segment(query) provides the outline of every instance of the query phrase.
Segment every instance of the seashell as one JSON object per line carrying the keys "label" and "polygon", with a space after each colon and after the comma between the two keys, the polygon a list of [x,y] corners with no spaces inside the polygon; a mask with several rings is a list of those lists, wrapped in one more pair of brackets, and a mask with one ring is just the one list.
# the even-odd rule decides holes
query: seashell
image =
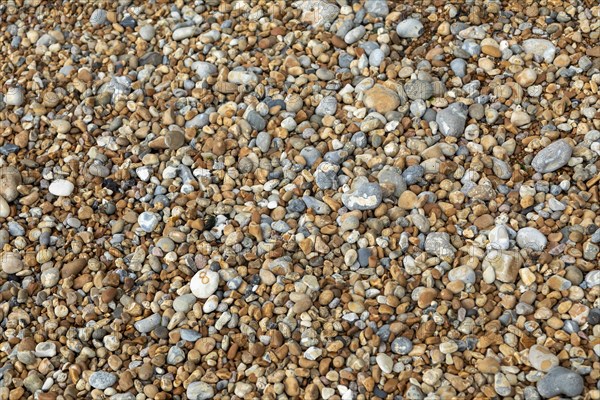
{"label": "seashell", "polygon": [[446,93],[447,90],[443,82],[439,81],[434,81],[433,83],[432,81],[433,96],[436,97],[443,97]]}
{"label": "seashell", "polygon": [[23,103],[25,98],[23,89],[18,87],[10,87],[7,92],[5,96],[5,99],[6,105],[11,106],[20,107]]}
{"label": "seashell", "polygon": [[101,9],[97,9],[92,12],[92,13],[89,20],[91,25],[94,26],[98,26],[103,25],[106,21],[107,17],[107,13],[106,10]]}
{"label": "seashell", "polygon": [[46,92],[43,97],[42,102],[43,105],[47,107],[53,108],[57,106],[60,102],[60,98],[56,93],[52,92]]}
{"label": "seashell", "polygon": [[420,80],[411,80],[404,85],[404,90],[409,99],[414,100],[419,99],[426,100],[433,96],[433,88],[431,83],[426,81]]}
{"label": "seashell", "polygon": [[495,88],[494,89],[494,96],[499,99],[509,99],[512,94],[512,89],[507,85],[500,85]]}

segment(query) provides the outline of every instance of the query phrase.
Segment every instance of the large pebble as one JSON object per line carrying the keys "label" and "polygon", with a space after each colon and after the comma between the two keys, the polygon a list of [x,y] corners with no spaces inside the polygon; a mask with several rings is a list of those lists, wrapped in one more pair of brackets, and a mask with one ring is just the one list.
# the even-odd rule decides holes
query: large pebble
{"label": "large pebble", "polygon": [[531,227],[526,227],[519,230],[517,234],[516,240],[519,247],[524,248],[528,248],[537,251],[541,251],[545,249],[547,243],[547,239],[540,231],[535,228]]}
{"label": "large pebble", "polygon": [[214,388],[207,383],[200,381],[196,382],[193,382],[188,385],[186,392],[187,398],[190,400],[205,400],[212,399],[215,394]]}
{"label": "large pebble", "polygon": [[534,39],[528,39],[524,41],[522,46],[525,53],[529,54],[533,54],[539,56],[544,59],[545,63],[550,63],[554,60],[556,52],[556,47],[550,40],[533,38]]}
{"label": "large pebble", "polygon": [[560,366],[556,366],[549,371],[542,379],[537,382],[537,388],[540,395],[545,398],[549,398],[562,395],[572,398],[581,394],[584,388],[584,380],[580,375],[573,371]]}
{"label": "large pebble", "polygon": [[351,210],[371,210],[378,207],[382,200],[382,193],[381,188],[378,183],[370,182],[364,177],[358,177],[354,182],[352,188],[349,192],[342,194],[342,203]]}
{"label": "large pebble", "polygon": [[559,364],[559,360],[557,356],[551,352],[548,348],[537,344],[532,346],[529,350],[529,361],[532,366],[536,369],[540,371],[546,372]]}
{"label": "large pebble", "polygon": [[11,166],[5,166],[0,168],[0,195],[9,203],[16,199],[20,195],[16,188],[22,183],[22,179],[21,174],[15,167]]}
{"label": "large pebble", "polygon": [[73,193],[74,189],[74,184],[66,179],[57,179],[51,183],[48,190],[53,195],[61,197],[65,197],[69,196]]}
{"label": "large pebble", "polygon": [[117,381],[117,377],[115,374],[104,371],[96,371],[90,375],[89,383],[93,388],[103,390],[114,385]]}
{"label": "large pebble", "polygon": [[397,26],[396,31],[399,37],[404,38],[416,38],[422,35],[424,31],[424,27],[422,23],[417,19],[413,18],[409,18],[400,22]]}
{"label": "large pebble", "polygon": [[538,172],[543,173],[547,173],[555,171],[566,165],[571,157],[573,149],[564,139],[562,139],[552,143],[537,153],[531,163],[532,167]]}
{"label": "large pebble", "polygon": [[211,296],[217,290],[219,283],[219,274],[216,272],[208,269],[204,269],[197,272],[193,277],[190,283],[190,289],[192,293],[196,297],[201,299],[205,299]]}
{"label": "large pebble", "polygon": [[436,121],[442,134],[445,136],[459,137],[463,134],[467,118],[468,107],[465,104],[459,102],[453,103],[446,108],[437,112]]}

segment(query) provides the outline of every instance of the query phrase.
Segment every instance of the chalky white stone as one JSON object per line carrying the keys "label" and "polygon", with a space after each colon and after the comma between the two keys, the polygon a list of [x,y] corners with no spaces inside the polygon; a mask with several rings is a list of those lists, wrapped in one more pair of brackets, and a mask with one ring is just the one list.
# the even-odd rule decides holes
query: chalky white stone
{"label": "chalky white stone", "polygon": [[74,184],[66,179],[57,179],[50,184],[49,188],[49,192],[56,196],[63,197],[70,196],[74,190]]}
{"label": "chalky white stone", "polygon": [[219,284],[219,275],[217,272],[207,269],[203,269],[195,274],[190,283],[190,289],[192,293],[198,298],[205,299],[209,297],[216,292]]}

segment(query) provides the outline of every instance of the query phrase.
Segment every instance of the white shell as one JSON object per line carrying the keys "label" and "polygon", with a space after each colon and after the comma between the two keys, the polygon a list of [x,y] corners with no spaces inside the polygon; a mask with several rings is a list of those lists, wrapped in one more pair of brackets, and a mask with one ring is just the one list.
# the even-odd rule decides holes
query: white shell
{"label": "white shell", "polygon": [[190,288],[192,293],[198,298],[205,299],[211,296],[217,290],[219,282],[219,275],[217,272],[207,269],[203,269],[195,274],[190,283]]}
{"label": "white shell", "polygon": [[24,93],[22,89],[20,88],[12,87],[8,89],[8,90],[5,97],[5,101],[8,106],[14,106],[18,107],[22,105],[24,101]]}

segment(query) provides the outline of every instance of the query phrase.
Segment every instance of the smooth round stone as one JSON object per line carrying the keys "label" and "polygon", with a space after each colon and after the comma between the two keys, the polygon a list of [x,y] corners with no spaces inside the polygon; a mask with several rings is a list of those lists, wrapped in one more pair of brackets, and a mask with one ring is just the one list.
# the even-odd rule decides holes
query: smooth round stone
{"label": "smooth round stone", "polygon": [[55,196],[64,197],[69,196],[73,193],[74,189],[74,184],[66,179],[58,179],[54,181],[49,185],[49,192]]}
{"label": "smooth round stone", "polygon": [[165,137],[165,143],[168,147],[170,149],[174,150],[178,149],[184,145],[185,143],[185,138],[184,133],[178,130],[174,130],[168,132]]}
{"label": "smooth round stone", "polygon": [[40,276],[40,283],[41,281],[43,287],[48,288],[54,287],[59,281],[60,279],[60,274],[58,269],[56,268],[50,268],[43,271]]}
{"label": "smooth round stone", "polygon": [[15,274],[23,270],[24,264],[21,257],[18,253],[10,252],[5,252],[0,256],[0,260],[1,266],[2,271],[8,274]]}
{"label": "smooth round stone", "polygon": [[35,354],[37,357],[44,358],[49,358],[54,357],[57,353],[56,347],[55,343],[51,342],[42,342],[37,344],[35,350]]}
{"label": "smooth round stone", "polygon": [[344,40],[348,45],[354,44],[364,36],[366,32],[366,28],[364,26],[360,25],[351,30],[345,35]]}
{"label": "smooth round stone", "polygon": [[571,147],[563,138],[552,143],[537,153],[531,163],[531,165],[537,172],[544,173],[554,172],[566,165],[571,157],[573,149]]}
{"label": "smooth round stone", "polygon": [[466,283],[474,284],[476,280],[476,275],[474,271],[471,267],[467,266],[460,266],[453,269],[448,273],[448,278],[451,282],[458,281],[462,281]]}
{"label": "smooth round stone", "polygon": [[156,228],[160,221],[160,218],[158,214],[151,212],[144,212],[139,215],[138,219],[138,223],[141,229],[149,233],[153,231]]}
{"label": "smooth round stone", "polygon": [[217,291],[219,283],[219,275],[217,272],[207,269],[203,269],[195,274],[190,283],[190,289],[193,294],[198,298],[202,299],[206,299]]}
{"label": "smooth round stone", "polygon": [[115,374],[104,371],[97,371],[92,373],[89,379],[89,383],[93,388],[103,390],[114,385],[117,381],[117,377]]}
{"label": "smooth round stone", "polygon": [[540,231],[535,228],[530,227],[526,227],[519,230],[517,234],[516,240],[519,247],[523,248],[527,248],[531,249],[535,251],[541,251],[545,248],[547,243],[547,239]]}
{"label": "smooth round stone", "polygon": [[399,37],[404,38],[416,38],[422,35],[424,31],[424,27],[422,23],[417,19],[413,18],[410,18],[400,22],[397,26],[396,31]]}
{"label": "smooth round stone", "polygon": [[537,382],[537,388],[540,395],[545,398],[549,398],[562,395],[572,398],[581,394],[584,388],[584,382],[582,377],[575,372],[560,366],[556,366],[549,371],[541,380]]}
{"label": "smooth round stone", "polygon": [[139,33],[140,37],[146,41],[150,41],[154,38],[156,29],[151,25],[145,25],[140,28]]}
{"label": "smooth round stone", "polygon": [[588,272],[585,277],[585,281],[587,285],[588,289],[596,286],[600,286],[600,270],[594,270],[589,272]]}
{"label": "smooth round stone", "polygon": [[207,383],[199,381],[200,382],[193,382],[188,385],[186,392],[187,396],[189,400],[205,400],[212,399],[215,394],[214,388]]}
{"label": "smooth round stone", "polygon": [[467,63],[464,59],[458,58],[456,58],[450,62],[450,67],[451,69],[457,77],[462,78],[466,76],[467,70]]}
{"label": "smooth round stone", "polygon": [[398,337],[392,342],[391,347],[392,352],[396,354],[405,355],[409,353],[413,349],[413,345],[411,341],[407,338],[403,337]]}
{"label": "smooth round stone", "polygon": [[369,64],[374,67],[379,67],[383,61],[385,57],[385,56],[384,52],[380,49],[374,49],[369,56]]}
{"label": "smooth round stone", "polygon": [[529,350],[529,361],[532,366],[536,369],[540,371],[546,372],[559,364],[559,360],[557,356],[550,351],[550,350],[543,346],[537,344],[532,346]]}

